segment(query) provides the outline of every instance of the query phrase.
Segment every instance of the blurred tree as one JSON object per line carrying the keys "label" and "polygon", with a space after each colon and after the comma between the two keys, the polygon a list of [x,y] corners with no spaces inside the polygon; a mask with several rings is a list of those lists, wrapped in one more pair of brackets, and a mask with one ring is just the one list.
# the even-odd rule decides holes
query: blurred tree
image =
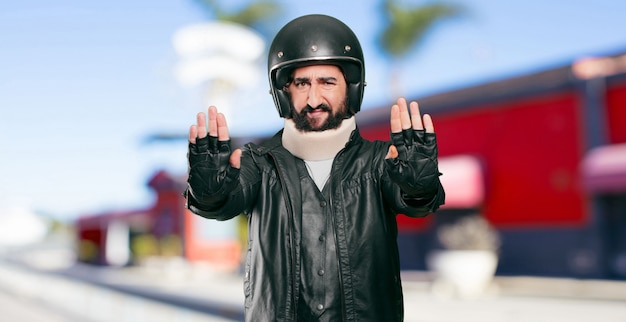
{"label": "blurred tree", "polygon": [[424,40],[426,33],[433,27],[435,23],[445,18],[457,16],[463,12],[461,7],[454,5],[437,2],[411,7],[403,6],[397,3],[397,0],[383,0],[383,6],[387,25],[383,30],[379,40],[381,48],[388,54],[392,65],[391,80],[392,92],[401,92],[399,81],[399,61]]}
{"label": "blurred tree", "polygon": [[388,25],[384,30],[380,40],[382,47],[387,53],[396,58],[402,56],[412,49],[416,44],[423,40],[425,34],[436,22],[446,18],[458,15],[461,11],[460,7],[452,5],[440,3],[435,3],[409,8],[401,6],[393,0],[385,0],[384,3],[385,10],[388,16]]}
{"label": "blurred tree", "polygon": [[212,18],[217,20],[233,22],[250,27],[267,36],[266,27],[263,23],[268,21],[273,17],[280,13],[281,9],[280,5],[275,2],[267,0],[256,1],[252,0],[249,4],[240,10],[235,12],[229,12],[221,5],[219,0],[192,0],[195,2]]}

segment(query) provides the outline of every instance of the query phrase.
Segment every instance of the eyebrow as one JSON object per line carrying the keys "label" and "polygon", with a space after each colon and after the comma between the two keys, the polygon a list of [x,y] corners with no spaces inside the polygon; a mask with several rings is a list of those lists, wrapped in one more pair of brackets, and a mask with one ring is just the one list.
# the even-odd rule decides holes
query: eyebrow
{"label": "eyebrow", "polygon": [[[329,81],[337,81],[337,78],[332,76],[328,76],[324,77],[318,77],[317,80],[326,82]],[[309,77],[298,77],[293,80],[300,82],[307,82],[311,80]]]}

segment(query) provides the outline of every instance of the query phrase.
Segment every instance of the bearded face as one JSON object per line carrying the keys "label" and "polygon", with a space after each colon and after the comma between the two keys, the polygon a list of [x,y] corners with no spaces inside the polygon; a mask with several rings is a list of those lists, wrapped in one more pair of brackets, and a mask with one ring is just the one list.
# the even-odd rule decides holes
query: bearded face
{"label": "bearded face", "polygon": [[287,86],[292,102],[292,113],[291,118],[295,120],[296,128],[302,131],[323,131],[339,127],[344,119],[349,117],[347,107],[347,85],[343,74],[340,68],[334,65],[314,65],[310,66],[300,67],[294,70],[292,79]]}

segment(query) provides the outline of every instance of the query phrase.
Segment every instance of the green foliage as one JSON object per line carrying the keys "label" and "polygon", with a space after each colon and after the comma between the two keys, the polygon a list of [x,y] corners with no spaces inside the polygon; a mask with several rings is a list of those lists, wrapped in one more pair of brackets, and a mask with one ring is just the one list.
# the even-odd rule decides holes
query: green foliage
{"label": "green foliage", "polygon": [[158,238],[152,234],[147,233],[138,235],[132,238],[130,243],[130,247],[136,260],[140,260],[149,257],[157,256],[164,257],[177,257],[183,255],[183,247],[181,237],[175,234],[168,235]]}
{"label": "green foliage", "polygon": [[276,3],[272,1],[254,1],[240,11],[232,13],[225,11],[216,0],[195,0],[206,12],[212,14],[216,20],[233,22],[236,23],[251,27],[263,20],[271,17],[277,13],[280,9],[280,6]]}
{"label": "green foliage", "polygon": [[97,261],[99,253],[99,247],[93,242],[89,240],[80,240],[78,245],[77,256],[79,261],[89,263],[87,262],[91,262],[95,263]]}
{"label": "green foliage", "polygon": [[441,3],[434,3],[426,5],[409,8],[402,7],[393,1],[389,0],[385,2],[385,9],[389,18],[389,24],[384,30],[381,39],[382,48],[391,55],[396,57],[401,56],[406,53],[418,43],[424,36],[427,31],[431,28],[433,24],[441,19],[458,15],[461,11],[460,7]]}
{"label": "green foliage", "polygon": [[130,247],[133,254],[135,258],[139,259],[151,256],[159,255],[159,242],[155,236],[151,234],[142,234],[136,236],[132,238]]}

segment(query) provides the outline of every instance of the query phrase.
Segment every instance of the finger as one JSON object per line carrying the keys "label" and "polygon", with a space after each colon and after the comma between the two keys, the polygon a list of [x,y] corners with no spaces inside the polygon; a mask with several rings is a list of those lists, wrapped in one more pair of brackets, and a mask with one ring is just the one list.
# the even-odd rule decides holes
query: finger
{"label": "finger", "polygon": [[229,160],[230,164],[233,168],[235,168],[239,169],[241,164],[241,160],[242,150],[240,149],[235,149],[232,153]]}
{"label": "finger", "polygon": [[399,108],[397,104],[394,104],[391,108],[390,124],[392,133],[399,133],[402,131]]}
{"label": "finger", "polygon": [[206,137],[207,133],[206,122],[206,117],[204,113],[201,112],[197,114],[197,138],[202,138]]}
{"label": "finger", "polygon": [[217,116],[217,113],[218,115],[217,108],[214,106],[210,106],[208,111],[209,117],[209,135],[215,137],[219,136],[218,135]]}
{"label": "finger", "polygon": [[430,115],[429,114],[425,114],[423,118],[424,124],[425,129],[427,133],[434,133],[434,124]]}
{"label": "finger", "polygon": [[417,102],[414,101],[410,103],[410,110],[411,114],[412,128],[415,130],[423,130],[424,128],[423,124],[422,123],[422,119],[420,113],[419,106]]}
{"label": "finger", "polygon": [[218,113],[216,123],[218,140],[221,141],[225,141],[229,140],[229,135],[227,123],[224,114],[220,113]]}
{"label": "finger", "polygon": [[392,144],[389,148],[388,152],[385,158],[386,159],[392,158],[396,158],[398,157],[398,153],[397,148],[393,145]]}
{"label": "finger", "polygon": [[189,142],[193,144],[197,143],[196,142],[196,140],[198,133],[197,126],[195,125],[191,125],[189,131]]}
{"label": "finger", "polygon": [[411,119],[407,105],[406,99],[402,98],[397,99],[397,103],[399,107],[400,113],[400,117],[402,130],[408,129],[411,128]]}

